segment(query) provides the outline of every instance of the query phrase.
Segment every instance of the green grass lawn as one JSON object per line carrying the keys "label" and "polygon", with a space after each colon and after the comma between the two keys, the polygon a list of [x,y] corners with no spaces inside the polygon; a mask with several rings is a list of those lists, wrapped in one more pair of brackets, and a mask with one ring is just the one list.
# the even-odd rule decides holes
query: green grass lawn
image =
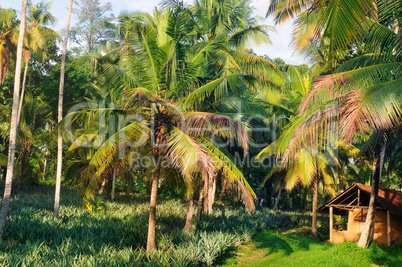
{"label": "green grass lawn", "polygon": [[232,256],[225,261],[224,266],[325,266],[373,266],[377,265],[394,266],[402,266],[402,247],[385,248],[381,249],[374,244],[368,249],[359,248],[355,243],[351,243],[333,244],[315,239],[305,232],[297,233],[290,231],[280,234],[270,231],[259,233],[250,241],[238,247],[230,252]]}

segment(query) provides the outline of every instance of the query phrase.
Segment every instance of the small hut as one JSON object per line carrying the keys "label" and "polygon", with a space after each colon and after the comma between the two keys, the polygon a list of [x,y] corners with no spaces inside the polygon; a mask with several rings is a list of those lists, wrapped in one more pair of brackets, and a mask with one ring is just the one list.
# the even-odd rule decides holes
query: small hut
{"label": "small hut", "polygon": [[[358,242],[366,219],[371,191],[371,187],[362,184],[354,183],[353,185],[320,208],[320,211],[329,213],[330,223],[330,241],[334,243],[340,243],[345,241]],[[383,189],[379,189],[377,203],[374,234],[373,239],[375,243],[389,246],[395,244],[402,243],[402,191]],[[333,229],[333,214],[348,215],[347,230],[341,231]]]}

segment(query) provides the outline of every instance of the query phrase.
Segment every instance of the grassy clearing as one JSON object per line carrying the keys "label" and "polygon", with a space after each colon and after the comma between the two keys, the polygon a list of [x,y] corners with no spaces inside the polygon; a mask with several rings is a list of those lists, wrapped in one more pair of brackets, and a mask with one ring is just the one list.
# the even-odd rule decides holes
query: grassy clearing
{"label": "grassy clearing", "polygon": [[[304,227],[311,224],[311,215],[287,212],[258,211],[250,215],[242,208],[217,209],[213,216],[204,216],[201,222],[193,226],[192,232],[186,234],[182,230],[185,224],[186,206],[181,200],[160,198],[157,213],[157,250],[149,255],[145,251],[148,216],[148,196],[142,195],[134,196],[126,202],[123,197],[114,202],[104,201],[105,208],[98,212],[91,214],[77,204],[77,191],[62,189],[62,203],[59,221],[52,220],[53,196],[53,186],[36,186],[14,192],[10,207],[10,214],[7,225],[5,240],[0,246],[0,266],[8,265],[15,266],[155,266],[203,266],[221,263],[234,255],[226,252],[234,246],[239,248],[244,244],[264,244],[261,231],[289,228]],[[298,247],[293,247],[295,241],[291,241],[292,236],[290,234],[285,240],[294,251],[285,256],[290,259],[299,253]],[[279,241],[268,239],[267,243],[277,243],[272,255],[280,255],[284,249]],[[327,216],[319,216],[320,231],[327,229]],[[331,245],[318,241],[310,240],[311,248]],[[257,254],[266,248],[250,246]],[[314,259],[314,254],[305,249],[299,255],[309,254]],[[229,259],[228,263],[235,263],[235,259]],[[346,248],[341,253],[349,253]]]}
{"label": "grassy clearing", "polygon": [[397,247],[381,249],[374,244],[368,249],[359,248],[355,243],[332,244],[311,238],[311,236],[304,231],[298,232],[290,231],[280,234],[270,231],[266,231],[257,234],[252,240],[238,247],[230,252],[232,256],[222,265],[227,266],[316,266],[370,266],[374,265],[389,266],[402,266],[402,261],[401,246]]}

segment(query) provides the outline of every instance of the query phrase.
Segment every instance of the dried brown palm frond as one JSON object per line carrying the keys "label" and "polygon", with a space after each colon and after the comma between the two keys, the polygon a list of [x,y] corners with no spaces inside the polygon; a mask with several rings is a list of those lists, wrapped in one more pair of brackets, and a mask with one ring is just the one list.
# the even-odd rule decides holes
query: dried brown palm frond
{"label": "dried brown palm frond", "polygon": [[125,103],[123,107],[128,108],[138,105],[138,106],[142,106],[151,103],[157,102],[161,102],[161,103],[165,102],[162,98],[158,97],[155,93],[143,87],[138,87],[134,88],[126,88],[123,93],[123,99]]}
{"label": "dried brown palm frond", "polygon": [[401,69],[400,71],[401,63],[399,62],[388,62],[386,63],[376,64],[343,72],[327,75],[319,76],[314,79],[314,84],[312,89],[302,102],[299,108],[300,113],[303,114],[310,108],[329,101],[333,101],[345,93],[358,88],[364,89],[391,81],[397,82],[400,77]]}
{"label": "dried brown palm frond", "polygon": [[251,192],[240,180],[235,180],[237,181],[237,185],[239,189],[241,197],[241,199],[246,208],[249,213],[255,211],[255,205],[253,196]]}
{"label": "dried brown palm frond", "polygon": [[248,137],[242,126],[227,116],[212,113],[204,112],[190,112],[186,114],[185,127],[193,134],[198,135],[202,135],[208,132],[214,132],[222,137],[229,138],[238,138],[238,141],[246,154],[248,150]]}
{"label": "dried brown palm frond", "polygon": [[246,206],[248,212],[252,212],[255,208],[254,204],[254,200],[256,196],[253,190],[245,178],[242,172],[236,165],[231,157],[228,156],[210,142],[207,141],[203,143],[205,151],[210,155],[217,170],[219,170],[223,187],[225,191],[232,192],[234,190],[239,188],[240,184],[242,184],[239,193],[243,202]]}
{"label": "dried brown palm frond", "polygon": [[343,95],[339,99],[339,111],[341,132],[344,134],[348,141],[352,141],[354,134],[359,131],[366,133],[372,129],[379,131],[380,130],[389,130],[400,124],[402,112],[402,103],[400,95],[402,88],[402,81],[400,78],[399,80],[387,82],[364,89],[354,90]]}
{"label": "dried brown palm frond", "polygon": [[345,94],[340,98],[340,102],[339,107],[341,131],[344,135],[347,141],[352,141],[355,133],[358,132],[366,133],[370,131],[371,127],[369,126],[374,126],[374,122],[369,112],[366,107],[361,107],[362,101],[362,94],[361,90],[357,89],[352,91]]}
{"label": "dried brown palm frond", "polygon": [[294,131],[288,146],[283,154],[285,162],[289,161],[300,149],[307,146],[320,152],[330,144],[336,145],[332,141],[335,136],[335,141],[340,138],[344,138],[351,142],[357,132],[367,133],[373,129],[377,131],[388,130],[400,124],[402,112],[402,104],[400,96],[402,83],[402,80],[396,80],[369,87],[365,89],[357,89],[343,94],[336,99],[340,102],[336,106],[323,109],[306,116],[306,118]]}
{"label": "dried brown palm frond", "polygon": [[324,148],[333,143],[334,135],[338,135],[336,122],[338,117],[338,112],[336,107],[330,107],[314,113],[309,116],[295,129],[286,149],[283,154],[283,160],[285,164],[291,160],[302,148],[307,148],[312,151],[313,150],[319,152]]}

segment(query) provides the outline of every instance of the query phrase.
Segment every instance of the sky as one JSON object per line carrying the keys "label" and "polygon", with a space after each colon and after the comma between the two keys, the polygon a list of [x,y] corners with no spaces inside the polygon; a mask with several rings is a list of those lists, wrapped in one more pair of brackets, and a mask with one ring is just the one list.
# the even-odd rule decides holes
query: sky
{"label": "sky", "polygon": [[[252,46],[252,48],[256,54],[261,55],[265,54],[272,58],[280,57],[288,64],[298,64],[309,63],[304,58],[296,55],[292,55],[294,51],[289,45],[291,40],[292,26],[291,21],[279,25],[275,25],[271,18],[267,18],[261,23],[273,26],[276,28],[276,32],[271,32],[270,36],[272,43],[271,45]],[[160,0],[99,0],[103,3],[108,2],[112,2],[113,14],[118,17],[120,11],[124,10],[150,12],[160,3]],[[66,0],[53,0],[51,3],[51,12],[57,19],[55,26],[56,31],[65,28],[66,21],[68,1]],[[253,14],[264,17],[268,8],[268,0],[252,0],[252,4],[255,9]],[[2,0],[0,4],[1,8],[13,8],[20,11],[22,0]],[[71,26],[75,24],[74,14],[71,22]],[[31,0],[32,3],[38,3],[38,0]],[[193,0],[185,0],[186,3],[191,3]],[[45,3],[48,0],[44,0]]]}

